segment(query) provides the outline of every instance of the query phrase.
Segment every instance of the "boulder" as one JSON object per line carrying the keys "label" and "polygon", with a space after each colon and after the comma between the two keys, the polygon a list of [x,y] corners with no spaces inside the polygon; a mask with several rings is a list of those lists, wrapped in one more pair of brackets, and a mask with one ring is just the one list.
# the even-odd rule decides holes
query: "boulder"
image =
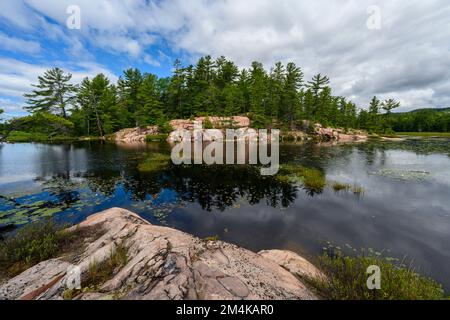
{"label": "boulder", "polygon": [[[152,225],[132,212],[118,208],[113,208],[92,216],[74,228],[92,228],[103,231],[92,238],[86,240],[84,248],[79,248],[65,256],[42,262],[0,286],[0,299],[30,299],[47,300],[62,299],[67,296],[68,270],[73,267],[80,271],[82,285],[90,289],[72,292],[72,299],[88,300],[111,299],[190,299],[317,299],[316,295],[300,280],[299,275],[317,276],[318,272],[314,267],[295,253],[280,251],[268,251],[258,254],[231,244],[219,241],[206,241],[174,229]],[[86,282],[93,262],[101,266],[118,246],[127,250],[127,262],[101,284],[91,287]]]}

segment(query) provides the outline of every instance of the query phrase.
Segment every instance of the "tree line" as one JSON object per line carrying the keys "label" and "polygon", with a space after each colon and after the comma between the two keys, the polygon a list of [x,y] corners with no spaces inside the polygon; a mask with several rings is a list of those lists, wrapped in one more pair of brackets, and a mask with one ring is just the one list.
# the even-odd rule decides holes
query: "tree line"
{"label": "tree line", "polygon": [[35,115],[42,119],[57,121],[60,126],[67,126],[74,135],[103,136],[127,127],[158,125],[162,131],[169,131],[168,121],[177,118],[192,118],[196,116],[219,116],[248,115],[252,121],[252,126],[256,128],[278,128],[286,130],[294,130],[300,127],[304,120],[320,123],[325,126],[361,129],[366,129],[372,132],[387,132],[398,127],[391,112],[401,104],[391,98],[382,102],[374,96],[367,108],[358,108],[356,104],[344,97],[333,95],[329,78],[322,74],[317,74],[310,80],[305,81],[303,71],[292,62],[285,65],[278,61],[268,72],[260,62],[253,62],[249,68],[239,69],[235,63],[223,57],[213,60],[210,56],[200,57],[195,65],[183,66],[180,60],[175,60],[172,76],[160,78],[153,74],[143,73],[137,69],[127,69],[116,83],[112,83],[104,74],[99,74],[91,79],[86,77],[80,84],[72,84],[72,75],[59,68],[53,68],[38,78],[38,82],[31,93],[24,94],[27,100],[26,108],[31,114],[26,121],[31,127],[36,125]]}

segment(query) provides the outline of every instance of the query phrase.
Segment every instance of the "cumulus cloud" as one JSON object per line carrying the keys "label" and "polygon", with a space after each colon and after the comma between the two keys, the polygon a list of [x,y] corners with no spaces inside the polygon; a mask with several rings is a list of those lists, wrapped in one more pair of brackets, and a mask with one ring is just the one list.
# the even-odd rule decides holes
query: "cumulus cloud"
{"label": "cumulus cloud", "polygon": [[[277,61],[292,61],[302,67],[308,78],[319,72],[330,76],[335,92],[352,98],[362,107],[366,107],[371,96],[393,97],[402,101],[404,110],[420,107],[441,107],[450,105],[450,41],[450,3],[446,0],[412,1],[360,0],[334,1],[330,0],[303,1],[297,0],[237,0],[199,1],[169,0],[162,1],[150,0],[24,0],[20,1],[1,1],[0,6],[0,16],[19,28],[40,28],[48,36],[55,35],[63,39],[71,52],[86,51],[83,43],[89,43],[92,47],[127,56],[136,61],[140,60],[152,66],[159,66],[168,56],[157,47],[164,42],[170,51],[169,56],[183,56],[188,64],[201,55],[210,54],[214,56],[224,55],[238,63],[240,67],[248,66],[254,59],[263,62],[268,68]],[[68,34],[64,27],[68,16],[66,12],[67,7],[74,4],[80,6],[82,17],[81,30]],[[381,10],[380,30],[370,30],[366,24],[369,17],[367,10],[373,4]],[[51,32],[44,26],[43,17],[57,23],[47,27],[56,29]],[[149,54],[148,48],[152,48],[160,54]]]}
{"label": "cumulus cloud", "polygon": [[[55,66],[45,65],[41,65],[26,63],[15,59],[5,58],[0,58],[0,88],[1,108],[8,112],[17,112],[24,104],[23,94],[29,92],[33,89],[31,85],[36,83],[38,76],[43,74],[47,70]],[[74,64],[62,64],[58,66],[72,74],[72,81],[74,84],[79,83],[86,77],[93,77],[101,72],[114,82],[118,79],[116,75],[106,68],[93,62],[78,62]],[[11,98],[1,98],[1,96],[5,96]]]}

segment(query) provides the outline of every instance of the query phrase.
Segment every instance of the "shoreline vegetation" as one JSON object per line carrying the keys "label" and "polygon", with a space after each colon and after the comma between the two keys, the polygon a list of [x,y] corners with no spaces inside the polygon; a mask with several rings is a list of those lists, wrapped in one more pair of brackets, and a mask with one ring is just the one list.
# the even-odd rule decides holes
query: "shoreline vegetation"
{"label": "shoreline vegetation", "polygon": [[268,70],[263,64],[255,61],[247,68],[238,68],[236,64],[222,56],[214,60],[211,56],[203,56],[195,64],[184,66],[180,60],[175,61],[172,75],[163,78],[135,69],[127,69],[115,84],[102,73],[92,78],[85,78],[79,83],[73,83],[71,74],[59,68],[50,69],[40,76],[30,92],[25,94],[27,116],[5,120],[0,125],[0,141],[66,141],[75,140],[79,137],[106,137],[126,128],[157,126],[160,134],[169,134],[171,130],[169,122],[175,119],[193,119],[197,117],[228,117],[235,115],[249,117],[253,129],[269,129],[276,128],[284,132],[303,130],[304,120],[314,124],[319,123],[325,128],[340,128],[344,131],[351,130],[362,130],[372,134],[391,134],[402,131],[408,132],[419,131],[447,132],[450,127],[450,114],[447,109],[421,109],[406,113],[394,113],[401,104],[392,98],[382,101],[373,96],[368,106],[358,106],[346,97],[334,95],[328,77],[323,74],[317,74],[310,80],[305,80],[302,69],[291,62],[286,64],[279,62]]}
{"label": "shoreline vegetation", "polygon": [[[289,298],[311,298],[341,300],[379,300],[388,299],[409,300],[448,299],[440,285],[432,279],[420,275],[403,261],[385,257],[380,253],[370,249],[347,257],[338,249],[330,247],[322,255],[311,260],[313,264],[294,253],[288,251],[276,250],[263,251],[258,254],[221,242],[215,236],[202,240],[189,235],[182,234],[177,230],[153,226],[142,220],[137,215],[122,209],[114,208],[92,216],[79,225],[68,228],[56,225],[49,220],[32,224],[22,229],[15,235],[0,242],[0,280],[0,297],[8,299],[20,298],[24,295],[31,299],[47,299],[46,292],[52,287],[51,293],[65,299],[75,299],[83,297],[87,299],[96,299],[100,298],[117,299],[129,296],[134,291],[132,287],[113,286],[112,284],[132,276],[129,269],[132,258],[141,254],[142,246],[136,251],[133,235],[102,244],[106,248],[98,251],[87,250],[86,243],[92,243],[93,247],[106,234],[115,230],[111,220],[123,228],[122,224],[131,221],[141,228],[138,233],[140,241],[149,241],[149,245],[156,246],[155,239],[147,240],[147,233],[151,230],[164,235],[167,241],[165,259],[172,255],[183,254],[176,251],[172,242],[185,241],[193,244],[199,255],[188,258],[196,269],[205,258],[208,265],[213,266],[216,262],[213,257],[204,252],[213,252],[219,248],[227,254],[249,257],[262,266],[264,270],[275,268],[273,264],[268,267],[261,257],[277,262],[284,270],[275,269],[270,272],[279,273],[289,271],[295,278],[282,277],[287,283],[278,283],[278,291],[298,286],[304,290]],[[28,270],[41,262],[41,267],[37,273],[55,268],[55,263],[49,264],[50,258],[63,263],[79,261],[82,270],[83,261],[87,261],[82,277],[82,289],[69,290],[54,282],[52,278],[45,279],[53,285],[45,287],[46,283],[41,281],[40,285],[48,289],[29,291],[34,282],[38,282]],[[261,293],[251,286],[246,288],[239,282],[241,275],[236,270],[226,276],[236,280],[228,282],[229,293],[236,294],[242,298],[248,297],[261,298]],[[372,265],[380,266],[382,282],[381,290],[369,290],[366,285],[367,277],[366,269]],[[163,298],[163,288],[156,285],[152,292],[153,296]],[[140,276],[140,281],[152,281],[151,273],[146,276]],[[247,260],[238,261],[240,267],[246,269]],[[9,286],[16,288],[14,293],[8,291]],[[271,292],[270,284],[265,290]],[[17,283],[21,283],[22,288],[17,288]],[[127,228],[120,232],[127,233]],[[25,279],[30,282],[27,287]],[[269,275],[258,275],[264,277]]]}

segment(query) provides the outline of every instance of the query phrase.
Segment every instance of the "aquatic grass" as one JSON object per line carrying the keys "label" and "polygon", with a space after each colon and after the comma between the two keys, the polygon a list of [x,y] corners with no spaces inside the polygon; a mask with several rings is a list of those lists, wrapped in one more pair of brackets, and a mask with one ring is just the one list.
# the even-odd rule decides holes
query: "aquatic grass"
{"label": "aquatic grass", "polygon": [[359,196],[363,196],[365,193],[365,189],[361,186],[356,184],[351,187],[351,191],[356,195]]}
{"label": "aquatic grass", "polygon": [[[360,255],[352,257],[348,256],[343,256],[338,250],[332,254],[326,253],[319,257],[317,265],[320,270],[324,273],[325,277],[312,279],[310,278],[306,279],[307,283],[323,298],[333,300],[437,300],[446,298],[442,286],[432,279],[417,274],[412,267],[407,267],[400,263],[395,263],[396,259],[383,257],[380,253],[374,253],[362,251]],[[367,286],[367,280],[370,275],[367,272],[369,266],[379,266],[381,273],[381,289],[369,290]]]}
{"label": "aquatic grass", "polygon": [[308,168],[300,165],[290,164],[285,164],[280,167],[279,175],[278,180],[285,180],[286,176],[290,176],[294,178],[298,178],[306,190],[311,193],[321,193],[326,185],[326,179],[325,175],[321,170],[314,168]]}
{"label": "aquatic grass", "polygon": [[333,182],[332,185],[332,189],[336,192],[344,191],[348,191],[352,189],[352,185],[347,183]]}
{"label": "aquatic grass", "polygon": [[153,153],[138,165],[138,170],[141,172],[153,172],[161,170],[167,167],[171,158],[170,155],[159,153]]}

